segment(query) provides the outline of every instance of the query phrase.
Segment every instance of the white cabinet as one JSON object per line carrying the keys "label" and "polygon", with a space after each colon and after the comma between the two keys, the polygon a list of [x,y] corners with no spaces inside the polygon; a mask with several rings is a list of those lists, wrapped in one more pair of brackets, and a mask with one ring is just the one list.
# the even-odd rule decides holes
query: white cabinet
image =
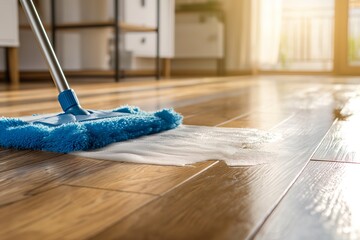
{"label": "white cabinet", "polygon": [[14,47],[19,45],[18,21],[18,2],[15,0],[0,0],[0,46],[10,47]]}
{"label": "white cabinet", "polygon": [[214,16],[205,18],[200,16],[196,14],[178,14],[177,18],[175,34],[176,41],[175,46],[175,58],[216,58],[221,59],[224,55],[224,46],[223,48],[224,40],[223,38],[224,34],[224,25]]}
{"label": "white cabinet", "polygon": [[[125,0],[124,7],[124,21],[128,23],[152,27],[156,27],[156,9],[157,1],[155,0]],[[164,1],[165,0],[160,0],[160,4],[162,5],[160,8],[164,7],[164,2],[168,2],[168,0]]]}
{"label": "white cabinet", "polygon": [[[175,17],[175,4],[174,0],[160,0],[160,57],[165,58],[174,58],[174,39]],[[152,27],[156,27],[156,0],[127,0],[125,3],[125,17],[124,21],[128,23]],[[133,52],[134,56],[141,57],[156,57],[156,37],[155,33],[128,33],[125,38],[125,49],[128,51]]]}

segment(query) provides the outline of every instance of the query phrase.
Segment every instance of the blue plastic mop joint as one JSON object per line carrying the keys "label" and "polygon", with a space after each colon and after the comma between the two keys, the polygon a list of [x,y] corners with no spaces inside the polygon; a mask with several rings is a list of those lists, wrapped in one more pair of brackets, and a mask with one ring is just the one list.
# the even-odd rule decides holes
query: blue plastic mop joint
{"label": "blue plastic mop joint", "polygon": [[62,91],[58,96],[58,100],[63,110],[66,114],[81,115],[89,115],[90,113],[86,110],[85,110],[81,107],[75,92],[71,89],[67,89],[69,90]]}

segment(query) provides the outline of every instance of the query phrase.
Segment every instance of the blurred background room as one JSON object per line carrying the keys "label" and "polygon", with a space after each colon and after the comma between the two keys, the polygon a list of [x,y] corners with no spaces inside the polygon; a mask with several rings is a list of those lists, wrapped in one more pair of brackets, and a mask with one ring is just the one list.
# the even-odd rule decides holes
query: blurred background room
{"label": "blurred background room", "polygon": [[[262,74],[346,74],[355,75],[359,73],[360,55],[360,2],[356,0],[341,1],[331,0],[161,0],[61,0],[35,0],[36,4],[53,42],[61,63],[68,75],[73,78],[129,79],[135,77],[144,77],[157,78]],[[8,12],[9,21],[0,22],[0,28],[6,29],[0,34],[0,71],[3,80],[19,75],[21,80],[37,80],[49,77],[46,66],[21,9],[5,6],[5,0],[1,11]],[[16,16],[14,9],[19,12],[19,24]],[[114,4],[119,5],[115,11]],[[114,24],[117,19],[120,24]],[[12,25],[20,27],[15,29]]]}

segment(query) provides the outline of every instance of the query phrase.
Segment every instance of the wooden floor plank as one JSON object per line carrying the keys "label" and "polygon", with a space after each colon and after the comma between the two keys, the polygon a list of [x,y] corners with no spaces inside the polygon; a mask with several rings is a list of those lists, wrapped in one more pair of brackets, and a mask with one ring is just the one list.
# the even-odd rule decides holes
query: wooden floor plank
{"label": "wooden floor plank", "polygon": [[74,175],[78,175],[89,168],[99,165],[107,165],[101,161],[77,157],[62,155],[63,156],[52,158],[39,162],[35,162],[18,168],[2,172],[0,176],[0,207],[28,197],[59,185],[57,183]]}
{"label": "wooden floor plank", "polygon": [[326,160],[348,162],[355,162],[360,163],[360,150],[359,146],[360,138],[360,124],[359,119],[354,119],[349,121],[339,121],[334,124],[331,128],[329,132],[324,140],[312,158],[318,160]]}
{"label": "wooden floor plank", "polygon": [[[195,101],[193,91],[196,90],[196,98],[203,96],[208,96],[215,92],[217,96],[222,90],[225,96],[230,91],[234,92],[234,89],[241,89],[247,86],[246,84],[242,84],[238,82],[234,82],[229,86],[222,86],[222,84],[218,83],[216,88],[211,85],[205,88],[200,86],[195,86],[186,87],[180,91],[173,89],[157,89],[157,91],[153,91],[127,92],[123,94],[119,94],[116,90],[113,94],[105,92],[101,95],[94,95],[96,96],[89,95],[84,97],[80,95],[81,103],[88,108],[97,109],[105,109],[114,108],[126,104],[139,106],[147,110],[153,110],[157,108],[164,107],[177,106],[178,104],[183,105],[186,99],[191,99],[191,101]],[[58,103],[56,100],[56,93],[50,100],[45,98],[34,100],[20,101],[16,100],[21,96],[14,97],[12,101],[7,100],[2,103],[3,106],[0,105],[0,114],[3,114],[7,116],[15,116],[28,115],[35,112],[42,113],[54,112],[59,111]],[[159,106],[160,103],[163,106]]]}
{"label": "wooden floor plank", "polygon": [[[194,176],[209,168],[218,162],[211,161],[200,163],[193,166],[182,167],[170,166],[161,166],[153,165],[135,164],[119,163],[108,161],[106,165],[102,165],[88,166],[88,168],[76,174],[57,179],[53,184],[54,185],[66,184],[66,185],[87,187],[130,192],[144,193],[154,195],[161,195],[180,185],[190,179]],[[38,191],[45,191],[42,189],[38,189]],[[45,188],[49,188],[49,186],[45,186]]]}
{"label": "wooden floor plank", "polygon": [[[218,164],[162,197],[156,200],[94,237],[96,239],[141,239],[145,238],[156,239],[244,239],[252,234],[258,224],[265,220],[268,215],[307,163],[319,143],[331,125],[332,121],[332,105],[308,111],[301,110],[275,129],[287,135],[283,141],[274,144],[273,162],[259,166],[239,168],[230,168],[222,164]],[[319,116],[331,116],[326,120]]]}
{"label": "wooden floor plank", "polygon": [[[142,109],[152,111],[156,109],[167,107],[173,107],[185,105],[189,102],[190,98],[190,104],[197,101],[206,101],[207,98],[211,98],[211,94],[207,94],[206,98],[199,96],[196,98],[191,99],[191,96],[184,95],[180,93],[174,94],[170,96],[163,95],[159,94],[154,96],[154,93],[152,93],[153,96],[147,98],[143,97],[135,96],[131,98],[122,98],[118,96],[111,96],[113,97],[106,96],[99,99],[99,96],[95,101],[92,97],[90,100],[86,99],[81,99],[81,103],[87,108],[96,109],[109,109],[116,108],[123,105],[133,105],[141,107]],[[30,101],[26,104],[22,105],[15,105],[16,107],[12,106],[0,107],[0,113],[4,113],[4,115],[14,117],[33,114],[34,112],[39,113],[47,113],[56,112],[60,111],[58,102],[54,99],[53,101],[47,102],[43,102],[40,104],[34,103]],[[216,97],[220,97],[219,93],[215,93],[213,98]],[[228,95],[228,91],[224,91],[223,95],[225,96]]]}
{"label": "wooden floor plank", "polygon": [[263,130],[267,130],[272,128],[291,117],[293,113],[268,113],[255,110],[249,114],[239,118],[232,119],[231,121],[220,124],[217,126],[226,127],[247,128],[254,128]]}
{"label": "wooden floor plank", "polygon": [[360,139],[360,90],[358,86],[336,86],[340,90],[334,94],[334,98],[338,101],[334,110],[334,117],[336,117],[338,121],[334,123],[323,142],[315,153],[313,157],[314,160],[336,161],[347,162],[353,162],[360,163],[360,152],[358,143]]}
{"label": "wooden floor plank", "polygon": [[82,188],[66,186],[61,186],[30,198],[26,201],[21,201],[13,204],[5,208],[0,208],[0,239],[86,239],[106,227],[117,221],[153,199],[154,197],[150,195],[101,190],[97,189]]}
{"label": "wooden floor plank", "polygon": [[287,239],[291,240],[300,239],[316,240],[321,239],[360,239],[360,221],[359,223],[360,210],[358,206],[360,201],[360,196],[358,192],[358,183],[360,180],[360,166],[356,164],[335,162],[327,162],[311,161],[300,177],[262,227],[254,239]]}
{"label": "wooden floor plank", "polygon": [[0,173],[8,170],[20,167],[37,162],[39,162],[62,155],[63,154],[38,151],[23,150],[7,149],[1,149],[0,152]]}
{"label": "wooden floor plank", "polygon": [[188,108],[200,107],[196,110],[200,111],[200,114],[195,114],[185,118],[185,124],[192,125],[198,125],[217,126],[229,121],[233,121],[234,118],[242,118],[248,114],[252,112],[270,105],[275,104],[279,104],[278,99],[276,102],[272,102],[271,99],[263,98],[265,99],[252,99],[251,96],[257,92],[256,89],[248,88],[247,87],[246,92],[241,93],[237,96],[224,98],[220,98],[213,101],[206,102],[198,105],[196,104],[189,107]]}
{"label": "wooden floor plank", "polygon": [[[100,81],[89,82],[87,81],[73,82],[73,89],[75,89],[78,95],[82,97],[89,97],[99,95],[116,93],[122,96],[127,93],[155,92],[159,90],[174,89],[182,89],[188,87],[205,86],[207,87],[213,85],[220,85],[224,86],[226,83],[246,86],[247,85],[253,85],[250,80],[245,78],[240,81],[241,77],[235,78],[202,79],[192,79],[170,80],[158,82],[152,81],[130,82],[123,82],[119,83],[109,82],[104,83]],[[51,82],[49,83],[42,82],[41,84],[32,83],[28,84],[24,83],[20,85],[24,87],[24,89],[19,89],[15,91],[4,91],[0,92],[0,102],[19,101],[30,101],[40,99],[54,98],[57,94],[57,91],[55,87]]]}
{"label": "wooden floor plank", "polygon": [[225,92],[218,93],[213,95],[209,95],[201,99],[193,97],[181,103],[178,102],[174,103],[174,107],[177,111],[185,116],[185,118],[191,118],[197,115],[209,112],[214,112],[219,110],[223,107],[224,103],[230,104],[237,105],[243,97],[241,96],[247,93],[245,92],[250,88],[246,88],[242,89],[239,89],[235,91]]}

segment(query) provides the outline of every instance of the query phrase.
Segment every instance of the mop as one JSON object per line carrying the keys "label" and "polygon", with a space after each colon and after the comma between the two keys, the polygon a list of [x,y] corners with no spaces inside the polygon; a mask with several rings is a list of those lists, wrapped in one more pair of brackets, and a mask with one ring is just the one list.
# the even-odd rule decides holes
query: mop
{"label": "mop", "polygon": [[0,147],[6,148],[27,149],[50,151],[63,153],[67,153],[75,151],[97,149],[108,145],[115,142],[124,141],[172,129],[180,125],[182,121],[182,116],[171,109],[165,109],[155,112],[145,112],[136,107],[125,106],[117,109],[108,111],[83,109],[80,104],[75,92],[70,87],[67,81],[46,33],[32,0],[20,0],[31,27],[39,43],[49,68],[53,80],[59,92],[58,99],[61,107],[64,112],[56,115],[35,117],[28,120],[4,117],[0,118]]}

